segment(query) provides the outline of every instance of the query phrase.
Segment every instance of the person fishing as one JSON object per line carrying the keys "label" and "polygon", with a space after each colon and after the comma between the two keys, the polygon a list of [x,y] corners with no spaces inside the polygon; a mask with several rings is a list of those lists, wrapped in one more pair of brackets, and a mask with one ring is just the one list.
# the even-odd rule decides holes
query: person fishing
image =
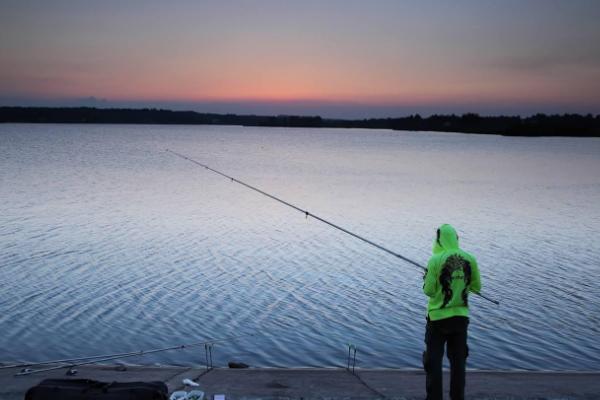
{"label": "person fishing", "polygon": [[442,363],[445,344],[447,347],[447,355],[450,365],[450,396],[452,400],[464,400],[466,359],[468,355],[467,334],[469,319],[468,297],[470,292],[479,294],[481,287],[480,273],[475,257],[459,248],[457,231],[449,223],[439,226],[433,248],[433,256],[429,259],[424,277],[423,291],[429,298],[427,309],[427,321],[425,337],[426,350],[423,354],[423,363],[426,374],[426,384],[427,400],[443,400],[442,375]]}

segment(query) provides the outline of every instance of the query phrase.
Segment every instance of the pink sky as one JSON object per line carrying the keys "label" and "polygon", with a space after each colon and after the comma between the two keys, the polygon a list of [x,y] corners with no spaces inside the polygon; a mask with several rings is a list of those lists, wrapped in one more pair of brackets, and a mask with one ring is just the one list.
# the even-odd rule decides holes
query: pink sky
{"label": "pink sky", "polygon": [[265,1],[215,2],[103,2],[86,4],[58,1],[53,4],[4,1],[0,18],[1,31],[0,100],[4,105],[12,102],[59,101],[94,96],[116,104],[126,102],[165,104],[281,102],[353,103],[373,107],[397,107],[399,114],[413,106],[448,109],[484,105],[486,110],[502,112],[506,105],[522,110],[600,112],[600,27],[600,6],[594,2],[579,1],[569,2],[536,1],[495,4],[470,3],[373,1],[287,2]]}

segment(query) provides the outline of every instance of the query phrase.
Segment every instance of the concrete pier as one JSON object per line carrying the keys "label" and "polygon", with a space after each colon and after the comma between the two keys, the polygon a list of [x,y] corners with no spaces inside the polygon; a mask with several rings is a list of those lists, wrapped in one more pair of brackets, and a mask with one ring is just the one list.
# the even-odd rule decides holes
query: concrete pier
{"label": "concrete pier", "polygon": [[[0,370],[0,399],[5,400],[23,399],[28,388],[47,378],[92,379],[109,382],[116,381],[164,381],[168,386],[170,391],[194,389],[183,385],[182,380],[188,378],[197,382],[210,400],[214,394],[224,394],[229,400],[256,399],[425,399],[424,385],[425,377],[421,371],[381,369],[357,369],[354,374],[343,369],[213,369],[208,372],[203,368],[132,366],[123,371],[116,366],[89,365],[77,368],[77,375],[70,377],[65,376],[65,369],[38,374],[15,377],[16,369]],[[466,399],[499,399],[508,400],[527,399],[585,400],[600,399],[600,372],[526,372],[468,371],[467,377]],[[448,376],[445,375],[445,392],[448,387]]]}

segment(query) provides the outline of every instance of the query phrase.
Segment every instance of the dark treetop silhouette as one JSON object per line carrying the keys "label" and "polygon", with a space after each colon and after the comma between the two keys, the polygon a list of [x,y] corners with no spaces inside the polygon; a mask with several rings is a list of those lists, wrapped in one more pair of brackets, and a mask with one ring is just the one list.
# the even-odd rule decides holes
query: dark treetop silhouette
{"label": "dark treetop silhouette", "polygon": [[79,107],[75,108],[19,107],[0,107],[0,122],[41,123],[91,123],[100,124],[104,123],[125,124],[193,124],[296,127],[354,128],[457,132],[519,136],[565,136],[596,137],[600,136],[600,116],[572,114],[556,115],[537,114],[529,117],[509,116],[482,116],[472,113],[460,115],[434,115],[423,119],[419,114],[405,117],[354,120],[336,119],[327,119],[316,116],[291,116],[287,115],[271,116],[224,114],[202,113],[190,111],[174,111],[159,109],[120,109]]}

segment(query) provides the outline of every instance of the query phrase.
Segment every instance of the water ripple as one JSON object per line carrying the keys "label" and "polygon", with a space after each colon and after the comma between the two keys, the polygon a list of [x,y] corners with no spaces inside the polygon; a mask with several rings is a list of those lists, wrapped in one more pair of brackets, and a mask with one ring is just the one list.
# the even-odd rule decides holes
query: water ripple
{"label": "water ripple", "polygon": [[[178,149],[261,187],[425,264],[436,225],[447,221],[458,226],[464,247],[478,256],[486,292],[503,301],[499,308],[473,296],[471,310],[469,368],[597,370],[600,366],[599,322],[600,286],[597,276],[597,233],[600,229],[600,180],[592,171],[600,170],[600,140],[588,139],[509,138],[384,131],[276,129],[225,127],[204,127],[19,125],[3,124],[0,131],[5,157],[0,160],[0,303],[0,347],[5,361],[38,360],[143,349],[252,332],[254,336],[215,346],[215,363],[223,365],[232,358],[256,366],[345,366],[348,342],[357,345],[360,367],[420,367],[423,347],[425,305],[420,272],[396,259],[232,183],[164,154],[164,147]],[[195,365],[205,360],[201,351],[156,354],[129,362]]]}

